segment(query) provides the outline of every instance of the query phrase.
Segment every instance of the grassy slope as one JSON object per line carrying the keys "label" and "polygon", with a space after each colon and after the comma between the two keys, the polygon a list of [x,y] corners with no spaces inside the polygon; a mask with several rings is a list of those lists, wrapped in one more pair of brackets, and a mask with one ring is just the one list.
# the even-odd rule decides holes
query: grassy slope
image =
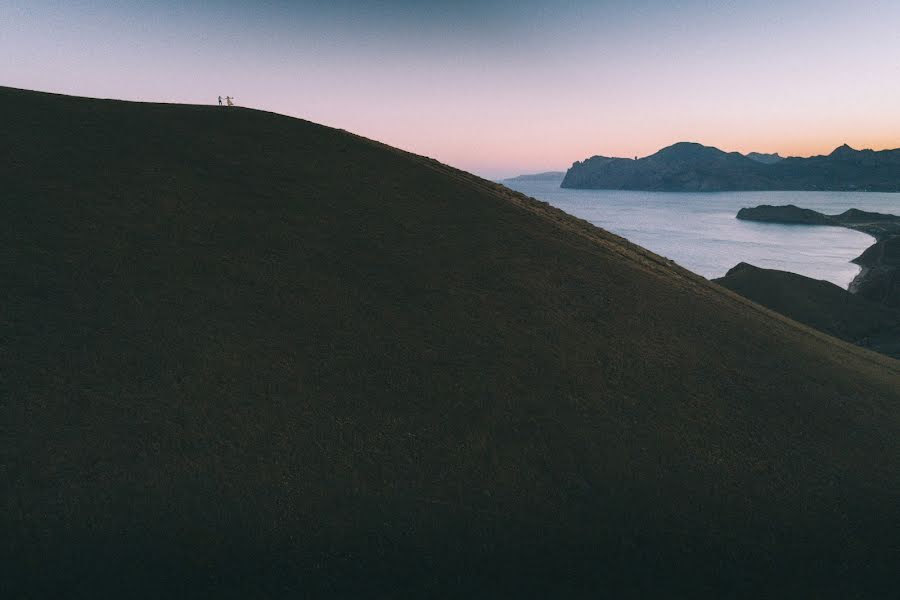
{"label": "grassy slope", "polygon": [[524,196],[429,160],[308,122],[250,110],[107,102],[0,89],[0,175],[3,197],[0,231],[2,420],[0,536],[7,572],[0,586],[23,586],[37,595],[165,595],[190,591],[279,596],[289,592],[377,595],[391,591],[586,593],[608,588],[623,596],[653,593],[870,592],[895,584],[900,524],[900,376],[897,362],[850,346],[780,317],[618,238]]}
{"label": "grassy slope", "polygon": [[859,297],[829,282],[809,278],[789,272],[759,268],[745,263],[741,263],[715,282],[760,304],[798,321],[847,341],[865,346],[896,358],[900,357],[900,311]]}

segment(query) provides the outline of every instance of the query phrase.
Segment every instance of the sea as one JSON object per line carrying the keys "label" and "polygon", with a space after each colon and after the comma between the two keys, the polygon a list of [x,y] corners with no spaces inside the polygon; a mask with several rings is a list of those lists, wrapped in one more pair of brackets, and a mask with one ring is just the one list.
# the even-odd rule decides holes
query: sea
{"label": "sea", "polygon": [[679,193],[603,190],[579,190],[559,188],[559,181],[519,181],[505,180],[504,185],[552,205],[657,253],[706,278],[720,277],[738,263],[745,262],[762,268],[784,270],[827,281],[846,289],[860,268],[851,262],[875,241],[869,235],[840,227],[770,224],[735,219],[738,209],[764,204],[775,205],[792,204],[830,214],[838,214],[850,208],[900,215],[900,194],[864,192],[747,192]]}

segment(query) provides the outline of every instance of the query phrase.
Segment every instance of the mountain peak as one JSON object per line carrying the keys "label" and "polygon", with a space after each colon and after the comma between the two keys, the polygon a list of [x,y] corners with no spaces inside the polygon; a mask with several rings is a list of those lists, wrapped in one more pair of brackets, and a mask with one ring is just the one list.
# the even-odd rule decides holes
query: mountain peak
{"label": "mountain peak", "polygon": [[900,193],[900,149],[879,151],[855,149],[846,144],[837,148],[829,155],[819,155],[807,158],[783,158],[778,154],[726,152],[714,147],[692,142],[678,142],[638,160],[595,158],[573,164],[562,181],[561,187],[589,189],[623,189],[657,191],[818,190],[849,191],[862,190]]}
{"label": "mountain peak", "polygon": [[694,142],[679,142],[664,148],[655,153],[652,157],[656,157],[672,159],[691,159],[707,157],[716,157],[727,154],[716,147],[707,146]]}
{"label": "mountain peak", "polygon": [[784,159],[777,153],[769,153],[751,152],[745,155],[748,158],[757,162],[765,164],[772,164],[779,162]]}
{"label": "mountain peak", "polygon": [[842,157],[846,157],[854,155],[859,152],[847,144],[844,143],[833,151],[829,156],[838,158]]}

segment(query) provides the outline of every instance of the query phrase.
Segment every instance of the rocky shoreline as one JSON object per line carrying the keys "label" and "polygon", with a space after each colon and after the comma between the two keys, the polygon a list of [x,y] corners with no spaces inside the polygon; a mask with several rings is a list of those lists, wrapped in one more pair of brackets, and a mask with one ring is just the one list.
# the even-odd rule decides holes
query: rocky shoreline
{"label": "rocky shoreline", "polygon": [[779,206],[761,205],[753,208],[742,208],[737,214],[738,219],[761,222],[806,225],[839,226],[866,233],[875,239],[875,243],[859,256],[851,261],[860,266],[861,270],[849,285],[848,292],[887,306],[900,307],[900,216],[850,209],[838,215],[827,215],[820,212],[791,205]]}
{"label": "rocky shoreline", "polygon": [[778,206],[762,205],[752,208],[742,208],[737,215],[738,219],[768,223],[845,227],[869,234],[876,242],[852,261],[863,268],[846,290],[830,283],[783,271],[763,269],[742,262],[714,282],[755,302],[797,321],[841,339],[900,360],[900,216],[851,209],[837,215],[829,215],[792,205]]}

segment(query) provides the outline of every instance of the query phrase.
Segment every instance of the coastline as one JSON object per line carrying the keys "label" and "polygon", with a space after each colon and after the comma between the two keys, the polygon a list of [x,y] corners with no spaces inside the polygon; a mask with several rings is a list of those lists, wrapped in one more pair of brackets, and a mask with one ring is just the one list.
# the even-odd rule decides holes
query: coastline
{"label": "coastline", "polygon": [[872,245],[872,240],[844,229],[793,231],[788,228],[767,228],[748,227],[749,223],[734,220],[735,213],[742,207],[766,203],[771,204],[802,203],[827,212],[838,212],[855,205],[871,210],[888,211],[893,198],[887,194],[834,192],[781,193],[777,192],[719,192],[713,193],[576,190],[560,188],[549,182],[506,182],[509,187],[545,201],[571,214],[641,245],[708,279],[721,277],[738,262],[746,262],[767,268],[791,271],[816,279],[826,280],[846,290],[852,280],[859,275],[860,266],[851,262]]}
{"label": "coastline", "polygon": [[869,236],[873,240],[873,244],[868,247],[863,253],[849,262],[859,267],[859,271],[847,286],[847,291],[854,294],[858,293],[860,288],[864,286],[867,279],[871,277],[873,272],[871,267],[858,262],[865,253],[876,246],[880,240],[876,235],[866,231],[856,230]]}
{"label": "coastline", "polygon": [[790,204],[781,206],[761,205],[751,208],[741,208],[735,217],[740,220],[787,225],[808,225],[846,228],[864,233],[875,241],[858,256],[850,261],[860,267],[860,271],[848,285],[847,291],[888,306],[900,306],[900,261],[897,250],[900,246],[900,216],[890,214],[864,211],[854,208],[849,209],[840,214],[830,215]]}

